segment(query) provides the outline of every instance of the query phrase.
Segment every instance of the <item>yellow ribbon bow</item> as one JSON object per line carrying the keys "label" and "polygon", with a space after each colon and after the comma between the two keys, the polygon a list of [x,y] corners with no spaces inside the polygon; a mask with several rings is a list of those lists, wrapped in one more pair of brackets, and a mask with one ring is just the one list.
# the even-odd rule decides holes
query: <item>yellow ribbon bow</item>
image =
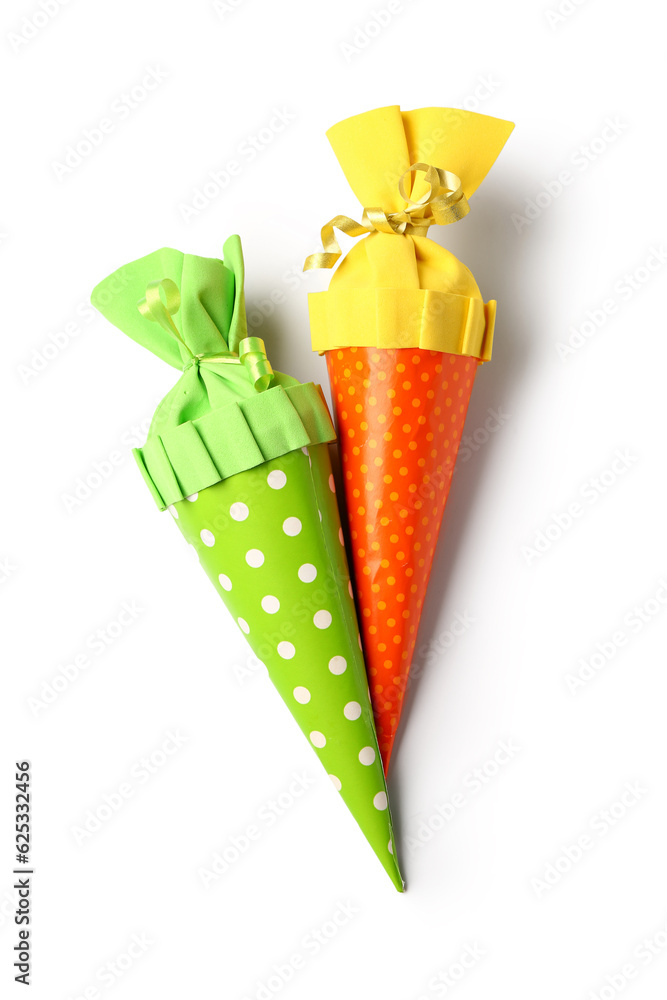
{"label": "yellow ribbon bow", "polygon": [[[469,211],[469,204],[463,191],[461,181],[455,173],[419,161],[410,166],[399,179],[398,188],[400,196],[409,206],[398,212],[388,214],[379,208],[364,208],[361,224],[347,216],[339,215],[330,220],[320,231],[324,250],[307,256],[303,271],[318,268],[332,268],[343,253],[335,235],[336,229],[352,237],[377,232],[405,235],[424,236],[431,224],[447,225],[464,217]],[[405,190],[405,179],[417,170],[424,171],[428,190],[419,200],[410,199]]]}
{"label": "yellow ribbon bow", "polygon": [[228,364],[242,364],[248,372],[254,388],[260,392],[269,388],[274,376],[272,367],[267,357],[264,341],[257,337],[247,337],[240,341],[238,353],[229,351],[212,354],[194,354],[183,339],[172,318],[179,310],[181,303],[180,292],[175,282],[166,278],[148,284],[145,298],[139,301],[138,308],[141,315],[151,321],[158,322],[160,326],[176,339],[190,356],[184,367],[183,372],[198,362]]}

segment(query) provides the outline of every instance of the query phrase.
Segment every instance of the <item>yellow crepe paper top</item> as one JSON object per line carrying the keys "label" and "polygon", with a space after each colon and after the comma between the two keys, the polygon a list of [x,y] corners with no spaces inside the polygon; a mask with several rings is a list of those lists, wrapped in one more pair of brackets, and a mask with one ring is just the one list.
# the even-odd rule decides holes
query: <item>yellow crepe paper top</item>
{"label": "yellow crepe paper top", "polygon": [[[514,127],[512,123],[471,112],[444,108],[427,108],[403,113],[397,105],[374,110],[342,121],[326,133],[354,192],[365,207],[364,224],[370,222],[371,233],[352,247],[334,274],[328,291],[309,294],[309,303],[313,348],[320,352],[345,346],[414,347],[470,355],[486,361],[490,358],[496,302],[484,303],[473,275],[455,256],[424,235],[412,235],[425,211],[413,206],[430,192],[425,171],[408,172],[414,164],[429,165],[457,176],[465,200],[473,194],[493,164]],[[388,215],[413,210],[407,232],[372,231],[375,208]],[[400,179],[412,205],[400,194]],[[359,226],[352,233],[366,230]]]}

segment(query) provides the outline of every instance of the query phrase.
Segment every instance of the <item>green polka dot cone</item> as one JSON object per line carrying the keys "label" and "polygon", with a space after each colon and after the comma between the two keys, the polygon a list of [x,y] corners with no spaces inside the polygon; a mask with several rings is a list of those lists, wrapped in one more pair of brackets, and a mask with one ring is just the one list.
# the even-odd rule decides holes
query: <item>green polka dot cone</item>
{"label": "green polka dot cone", "polygon": [[265,663],[273,681],[398,890],[404,888],[394,854],[392,825],[373,719],[327,446],[336,436],[320,387],[272,370],[261,338],[247,337],[244,297],[244,261],[239,237],[231,236],[224,244],[224,260],[187,254],[165,247],[121,267],[95,287],[90,300],[119,329],[181,372],[177,382],[156,409],[144,447],[134,451],[140,470],[159,508],[168,507],[258,658]]}
{"label": "green polka dot cone", "polygon": [[218,483],[168,508],[188,542],[194,546],[201,563],[257,657],[267,666],[269,676],[323,765],[333,785],[350,810],[397,889],[404,890],[395,854],[393,829],[381,759],[377,743],[327,445],[296,450]]}

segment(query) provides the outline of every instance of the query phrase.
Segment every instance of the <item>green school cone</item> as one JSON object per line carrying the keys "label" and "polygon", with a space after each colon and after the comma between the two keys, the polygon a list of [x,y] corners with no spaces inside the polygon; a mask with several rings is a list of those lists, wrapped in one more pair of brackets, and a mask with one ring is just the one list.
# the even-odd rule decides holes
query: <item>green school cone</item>
{"label": "green school cone", "polygon": [[163,249],[125,266],[98,285],[92,294],[92,304],[124,332],[184,373],[157,409],[144,447],[134,455],[159,507],[170,511],[257,657],[267,665],[269,675],[397,889],[404,890],[396,858],[387,791],[377,742],[327,444],[336,437],[320,388],[272,371],[260,339],[247,337],[243,291],[243,261],[239,237],[231,237],[224,245],[225,262]]}

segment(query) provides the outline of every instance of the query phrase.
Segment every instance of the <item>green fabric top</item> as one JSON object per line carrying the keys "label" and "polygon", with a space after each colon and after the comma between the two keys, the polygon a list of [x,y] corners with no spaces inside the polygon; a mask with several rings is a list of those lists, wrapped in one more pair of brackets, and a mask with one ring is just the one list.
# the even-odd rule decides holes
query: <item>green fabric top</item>
{"label": "green fabric top", "polygon": [[[133,451],[148,485],[161,509],[228,477],[299,448],[334,440],[336,435],[320,389],[312,383],[302,384],[292,377],[274,371],[270,389],[258,391],[245,364],[222,364],[196,358],[228,351],[236,353],[247,334],[244,294],[244,267],[240,238],[232,235],[224,244],[224,260],[190,255],[165,247],[122,267],[98,284],[91,295],[92,304],[124,333],[182,372],[180,379],[156,409],[144,447]],[[168,278],[180,290],[180,304],[171,317],[179,333],[172,333],[140,311],[139,303],[146,298],[148,285]]]}

